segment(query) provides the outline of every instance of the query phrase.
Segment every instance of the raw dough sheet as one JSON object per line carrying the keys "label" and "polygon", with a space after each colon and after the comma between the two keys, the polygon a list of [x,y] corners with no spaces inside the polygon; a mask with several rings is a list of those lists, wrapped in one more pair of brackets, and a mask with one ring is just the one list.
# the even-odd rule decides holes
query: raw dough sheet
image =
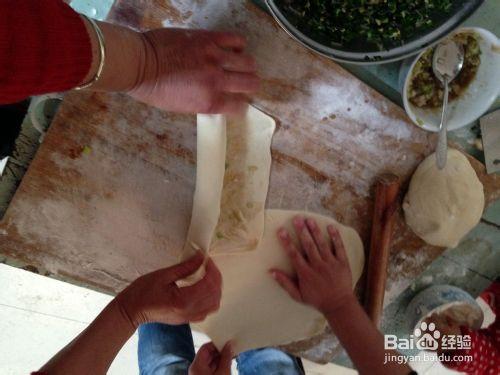
{"label": "raw dough sheet", "polygon": [[[285,224],[291,230],[291,219],[298,214],[315,217],[326,235],[326,225],[333,224],[339,229],[345,244],[353,274],[353,288],[363,270],[364,258],[362,242],[356,231],[340,224],[331,218],[305,212],[277,210],[264,210],[269,182],[271,162],[271,141],[275,126],[275,120],[250,106],[244,118],[227,120],[222,116],[198,115],[197,177],[192,218],[183,258],[189,257],[196,250],[201,249],[208,252],[219,268],[223,277],[223,290],[220,310],[194,327],[208,334],[219,349],[229,340],[234,341],[234,350],[239,353],[254,348],[287,344],[314,336],[324,331],[326,323],[322,315],[312,308],[296,302],[269,276],[269,269],[275,267],[293,274],[293,269],[276,236],[277,229]],[[202,276],[199,272],[184,282],[193,283]]]}
{"label": "raw dough sheet", "polygon": [[197,120],[197,161],[196,186],[194,195],[192,215],[185,248],[181,258],[186,259],[193,255],[195,251],[200,250],[208,252],[214,232],[220,216],[221,197],[225,170],[224,169],[226,154],[226,120],[224,115],[198,115]]}
{"label": "raw dough sheet", "polygon": [[264,229],[264,211],[268,188],[271,162],[271,142],[275,127],[275,120],[250,105],[244,117],[226,119],[223,115],[198,115],[197,162],[197,174],[192,217],[183,258],[189,257],[196,250],[202,249],[210,254],[254,250],[262,237]]}
{"label": "raw dough sheet", "polygon": [[211,256],[223,275],[223,287],[221,307],[219,311],[209,317],[203,322],[193,327],[207,334],[220,350],[228,340],[233,340],[235,353],[238,353],[255,348],[288,344],[320,334],[325,330],[326,322],[323,316],[313,308],[294,301],[269,274],[269,268],[278,268],[293,274],[292,265],[282,249],[276,234],[277,228],[284,226],[292,233],[292,218],[299,214],[316,219],[326,236],[326,226],[332,224],[338,228],[345,244],[353,278],[353,288],[361,275],[364,263],[364,255],[362,241],[354,229],[341,225],[332,219],[321,215],[300,211],[266,210],[265,219],[265,232],[261,242],[255,251],[232,254],[219,254]]}

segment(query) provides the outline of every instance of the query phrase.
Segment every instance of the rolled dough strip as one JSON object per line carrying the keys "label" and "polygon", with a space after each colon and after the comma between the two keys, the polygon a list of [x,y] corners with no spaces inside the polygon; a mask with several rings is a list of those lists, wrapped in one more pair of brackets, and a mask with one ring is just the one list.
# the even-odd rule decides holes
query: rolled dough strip
{"label": "rolled dough strip", "polygon": [[187,238],[183,259],[192,255],[195,250],[204,249],[212,254],[217,253],[246,251],[255,249],[262,237],[264,229],[264,211],[268,188],[271,162],[271,142],[275,127],[275,120],[250,105],[245,115],[239,118],[226,119],[220,116],[198,115],[197,174],[192,218]]}
{"label": "rolled dough strip", "polygon": [[226,120],[224,115],[197,115],[197,163],[196,186],[194,195],[192,215],[185,248],[182,254],[182,260],[191,257],[196,250],[202,250],[208,252],[220,215],[221,199],[225,171],[226,147]]}
{"label": "rolled dough strip", "polygon": [[254,250],[262,238],[264,227],[264,209],[268,190],[271,161],[271,142],[275,127],[274,119],[253,107],[249,106],[246,115],[241,118],[227,118],[227,146],[224,181],[222,193],[220,217],[212,241],[210,249],[210,254]]}
{"label": "rolled dough strip", "polygon": [[223,287],[221,307],[219,311],[207,318],[204,322],[194,325],[194,329],[205,332],[220,350],[229,339],[234,341],[234,350],[238,353],[248,350],[261,347],[282,345],[312,337],[324,331],[326,323],[322,315],[312,308],[296,302],[270,277],[268,270],[274,267],[293,273],[293,269],[276,236],[277,229],[283,225],[292,231],[291,219],[297,215],[303,215],[316,219],[326,237],[326,226],[332,224],[338,228],[345,245],[352,273],[354,287],[362,272],[364,264],[364,254],[361,239],[354,229],[341,225],[332,219],[321,215],[298,211],[266,210],[264,236],[255,251],[232,254],[213,254],[212,258],[219,268],[223,276]]}

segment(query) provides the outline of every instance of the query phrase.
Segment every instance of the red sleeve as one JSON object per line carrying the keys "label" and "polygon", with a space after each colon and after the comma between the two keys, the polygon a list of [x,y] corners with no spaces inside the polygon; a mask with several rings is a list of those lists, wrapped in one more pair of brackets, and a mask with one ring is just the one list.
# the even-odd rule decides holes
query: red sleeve
{"label": "red sleeve", "polygon": [[[450,360],[443,361],[444,365],[451,369],[462,372],[478,374],[500,374],[500,282],[495,282],[481,293],[481,297],[485,300],[492,309],[496,316],[494,322],[488,327],[477,331],[473,331],[466,327],[461,327],[462,334],[471,336],[471,345],[470,349],[463,349],[449,352]],[[471,356],[473,360],[453,360],[453,355],[464,356]]]}
{"label": "red sleeve", "polygon": [[495,281],[485,290],[481,293],[480,297],[489,305],[492,310],[497,316],[497,320],[498,320],[498,316],[500,312],[500,282]]}
{"label": "red sleeve", "polygon": [[[462,335],[469,335],[471,338],[471,348],[451,351],[447,353],[449,356],[448,360],[443,360],[443,365],[453,370],[470,374],[500,374],[500,353],[497,344],[491,334],[490,329],[485,329],[477,331],[473,331],[467,328],[461,327]],[[464,356],[470,356],[471,360],[467,360]]]}
{"label": "red sleeve", "polygon": [[1,0],[0,5],[0,103],[6,103],[18,101],[32,95],[68,90],[78,85],[88,73],[92,60],[92,47],[85,25],[80,16],[61,0]]}

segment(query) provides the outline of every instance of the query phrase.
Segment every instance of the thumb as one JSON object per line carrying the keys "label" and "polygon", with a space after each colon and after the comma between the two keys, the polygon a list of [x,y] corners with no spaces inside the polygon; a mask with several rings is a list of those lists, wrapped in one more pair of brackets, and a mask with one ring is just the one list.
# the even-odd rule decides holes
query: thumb
{"label": "thumb", "polygon": [[202,346],[198,351],[189,369],[189,375],[202,375],[211,374],[216,370],[215,366],[211,364],[214,363],[214,359],[218,356],[217,348],[212,343],[207,343]]}
{"label": "thumb", "polygon": [[217,374],[229,374],[230,372],[231,367],[232,359],[234,355],[232,347],[232,342],[230,341],[225,344],[225,345],[220,353],[220,355],[219,362],[217,370],[218,370]]}
{"label": "thumb", "polygon": [[164,269],[163,272],[168,283],[171,283],[189,276],[199,269],[203,263],[205,258],[204,254],[199,250],[194,256],[183,262],[168,268]]}
{"label": "thumb", "polygon": [[216,357],[218,353],[216,348],[213,343],[210,342],[205,344],[201,346],[196,355],[202,363],[208,365]]}

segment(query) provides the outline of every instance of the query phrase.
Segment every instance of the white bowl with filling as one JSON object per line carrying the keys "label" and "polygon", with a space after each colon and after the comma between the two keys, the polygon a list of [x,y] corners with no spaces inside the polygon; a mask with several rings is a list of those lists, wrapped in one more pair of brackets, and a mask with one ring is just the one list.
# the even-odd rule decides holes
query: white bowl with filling
{"label": "white bowl with filling", "polygon": [[[446,38],[452,38],[463,44],[465,52],[464,65],[461,72],[450,85],[450,98],[447,117],[448,125],[448,130],[454,130],[467,125],[476,120],[489,109],[500,93],[500,42],[495,35],[483,28],[459,28]],[[443,88],[432,73],[432,54],[435,47],[430,47],[418,55],[412,62],[406,61],[403,65],[400,72],[400,79],[404,78],[404,84],[402,90],[403,102],[407,114],[416,125],[426,130],[434,132],[438,131],[441,116]]]}

